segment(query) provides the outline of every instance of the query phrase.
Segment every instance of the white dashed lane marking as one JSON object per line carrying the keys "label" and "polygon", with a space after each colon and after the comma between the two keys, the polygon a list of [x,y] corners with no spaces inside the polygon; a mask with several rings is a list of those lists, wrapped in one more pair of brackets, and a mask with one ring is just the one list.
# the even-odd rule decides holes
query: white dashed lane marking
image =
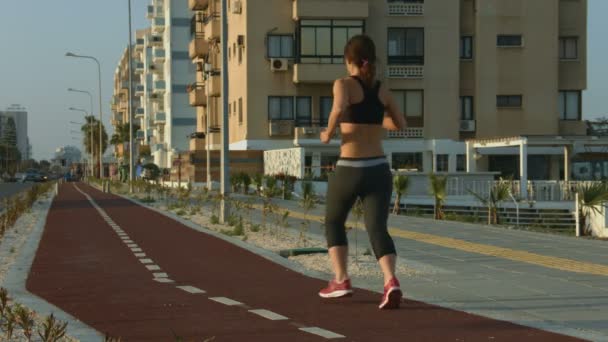
{"label": "white dashed lane marking", "polygon": [[139,259],[142,264],[151,264],[154,262],[150,259]]}
{"label": "white dashed lane marking", "polygon": [[140,248],[131,248],[131,251],[134,252],[142,252],[144,251]]}
{"label": "white dashed lane marking", "polygon": [[228,306],[232,306],[243,305],[243,303],[237,301],[224,297],[213,297],[208,299]]}
{"label": "white dashed lane marking", "polygon": [[173,283],[174,281],[168,278],[154,278],[154,281],[161,283]]}
{"label": "white dashed lane marking", "polygon": [[132,248],[137,248],[140,247],[136,244],[127,244],[127,247]]}
{"label": "white dashed lane marking", "polygon": [[299,330],[312,334],[323,337],[327,339],[332,339],[345,338],[345,336],[336,333],[323,329],[316,327],[308,327],[304,328],[299,328]]}
{"label": "white dashed lane marking", "polygon": [[192,286],[178,286],[176,287],[186,292],[193,294],[199,294],[206,293],[206,291],[200,289]]}
{"label": "white dashed lane marking", "polygon": [[151,271],[158,271],[162,269],[157,265],[146,265],[146,268]]}
{"label": "white dashed lane marking", "polygon": [[153,276],[156,278],[167,278],[168,276],[168,274],[163,272],[159,272],[157,273],[153,273]]}
{"label": "white dashed lane marking", "polygon": [[134,253],[135,257],[139,258],[146,257],[146,254],[144,253],[135,253],[135,255]]}
{"label": "white dashed lane marking", "polygon": [[258,310],[249,310],[249,312],[253,313],[260,316],[270,320],[287,320],[288,318],[279,314],[273,312],[268,310],[260,309],[256,309]]}

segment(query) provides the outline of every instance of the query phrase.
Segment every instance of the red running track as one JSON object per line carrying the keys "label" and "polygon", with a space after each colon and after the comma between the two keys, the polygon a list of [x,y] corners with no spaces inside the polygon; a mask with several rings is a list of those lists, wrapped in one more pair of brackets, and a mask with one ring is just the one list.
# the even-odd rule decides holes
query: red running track
{"label": "red running track", "polygon": [[[302,327],[317,327],[345,336],[345,341],[574,341],[574,338],[408,300],[398,311],[378,311],[377,306],[380,295],[366,290],[357,290],[354,297],[327,303],[319,298],[316,293],[325,283],[290,270],[220,239],[193,230],[167,217],[114,195],[104,193],[80,183],[78,187],[90,195],[93,199],[128,236],[162,271],[149,271],[83,194],[72,184],[62,185],[49,213],[44,233],[27,282],[27,289],[100,331],[127,341],[172,341],[175,334],[190,340],[200,341],[215,336],[214,341],[322,341],[326,339],[298,329]],[[270,320],[251,313],[250,309],[265,309],[287,317],[287,320]],[[152,272],[166,272],[175,283],[159,283],[153,280]],[[227,297],[246,305],[229,306],[209,300],[213,297]],[[191,294],[175,287],[185,285],[204,290],[204,294]],[[402,285],[407,294],[407,279],[402,279]]]}

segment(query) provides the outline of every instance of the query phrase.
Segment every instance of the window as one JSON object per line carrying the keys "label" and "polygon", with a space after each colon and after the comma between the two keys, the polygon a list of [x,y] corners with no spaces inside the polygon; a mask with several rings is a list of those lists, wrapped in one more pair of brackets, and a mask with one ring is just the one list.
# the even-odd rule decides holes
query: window
{"label": "window", "polygon": [[469,60],[473,58],[473,37],[471,36],[463,36],[461,37],[460,46],[460,58],[462,59]]}
{"label": "window", "polygon": [[312,97],[296,97],[296,127],[310,127],[312,124]]}
{"label": "window", "polygon": [[559,59],[573,60],[578,59],[578,37],[560,37],[559,42]]}
{"label": "window", "polygon": [[520,35],[498,35],[497,38],[497,46],[502,47],[520,47],[523,45],[522,36]]}
{"label": "window", "polygon": [[400,169],[415,169],[418,171],[423,171],[423,154],[420,152],[416,153],[392,153],[392,168],[397,170]]}
{"label": "window", "polygon": [[398,90],[393,92],[393,94],[398,107],[403,112],[406,117],[422,117],[424,109],[423,90]]}
{"label": "window", "polygon": [[522,96],[520,95],[498,95],[497,98],[497,107],[502,108],[518,108],[522,107]]}
{"label": "window", "polygon": [[239,124],[242,124],[243,122],[243,102],[242,98],[239,98],[238,105],[238,120]]}
{"label": "window", "polygon": [[474,120],[473,103],[473,97],[471,96],[461,96],[460,98],[461,112],[461,120]]}
{"label": "window", "polygon": [[243,56],[242,52],[243,48],[242,47],[238,47],[238,61],[239,65],[242,64],[242,54]]}
{"label": "window", "polygon": [[559,99],[558,106],[559,110],[560,120],[581,120],[581,91],[559,91]]}
{"label": "window", "polygon": [[302,63],[339,64],[343,63],[344,48],[348,40],[354,36],[363,33],[364,24],[364,20],[301,20],[299,23],[299,38],[298,42],[299,46],[299,61]]}
{"label": "window", "polygon": [[294,43],[292,35],[268,35],[267,40],[267,56],[270,58],[294,58]]}
{"label": "window", "polygon": [[329,117],[332,109],[333,103],[333,98],[331,97],[324,96],[320,97],[320,126],[325,127],[328,125]]}
{"label": "window", "polygon": [[293,105],[293,97],[285,96],[269,96],[268,101],[268,114],[269,120],[294,120]]}
{"label": "window", "polygon": [[438,172],[448,172],[449,155],[445,154],[439,154],[437,155],[436,156],[436,163],[437,161],[436,170]]}
{"label": "window", "polygon": [[466,155],[462,154],[458,154],[456,157],[456,171],[459,172],[465,172],[466,170]]}
{"label": "window", "polygon": [[424,65],[424,28],[388,28],[388,64],[413,64]]}

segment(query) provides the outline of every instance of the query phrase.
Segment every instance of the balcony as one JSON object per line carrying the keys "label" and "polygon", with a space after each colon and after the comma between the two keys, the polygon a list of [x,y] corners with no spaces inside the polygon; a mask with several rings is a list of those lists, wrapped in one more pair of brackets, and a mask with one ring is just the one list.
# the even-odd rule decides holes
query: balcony
{"label": "balcony", "polygon": [[156,33],[160,33],[164,32],[165,28],[165,18],[163,17],[155,17],[152,21],[152,31]]}
{"label": "balcony", "polygon": [[559,120],[559,135],[587,135],[587,125],[585,121],[579,120]]}
{"label": "balcony", "polygon": [[208,93],[209,91],[209,96],[216,97],[222,96],[221,95],[221,87],[222,87],[221,83],[221,79],[220,75],[216,75],[211,77],[207,80],[207,81],[209,88]]}
{"label": "balcony", "polygon": [[137,74],[143,74],[144,70],[144,63],[142,62],[137,62],[136,64],[135,62],[134,73]]}
{"label": "balcony", "polygon": [[221,23],[220,19],[218,15],[212,15],[205,18],[205,29],[204,27],[205,34],[205,38],[210,41],[217,40],[221,39],[220,38],[221,32]]}
{"label": "balcony", "polygon": [[136,51],[143,51],[144,45],[145,42],[143,38],[137,38],[135,47]]}
{"label": "balcony", "polygon": [[136,135],[136,139],[139,140],[144,140],[145,138],[145,132],[142,130],[137,130]]}
{"label": "balcony", "polygon": [[392,1],[387,4],[387,12],[389,16],[420,16],[424,15],[424,0],[403,0],[401,1]]}
{"label": "balcony", "polygon": [[161,48],[156,48],[156,46],[153,50],[153,54],[152,58],[154,63],[161,63],[165,61],[165,50]]}
{"label": "balcony", "polygon": [[189,55],[191,59],[200,58],[205,58],[209,53],[209,42],[205,40],[202,36],[198,35],[190,42],[189,49]]}
{"label": "balcony", "polygon": [[193,11],[201,11],[208,7],[209,3],[209,0],[189,0],[188,2],[190,10]]}
{"label": "balcony", "polygon": [[154,81],[154,93],[158,95],[164,94],[166,90],[166,83],[164,80]]}
{"label": "balcony", "polygon": [[136,119],[140,119],[144,117],[144,109],[142,108],[137,108],[136,107],[134,116]]}
{"label": "balcony", "polygon": [[144,86],[142,85],[136,85],[134,95],[139,97],[144,95]]}
{"label": "balcony", "polygon": [[147,11],[146,15],[147,19],[153,19],[155,15],[154,6],[152,5],[148,5],[147,7]]}
{"label": "balcony", "polygon": [[154,115],[153,120],[153,124],[158,125],[167,123],[166,122],[166,113],[162,112],[158,112]]}
{"label": "balcony", "polygon": [[274,137],[291,137],[294,133],[294,124],[295,124],[294,120],[270,120],[269,125],[269,136]]}
{"label": "balcony", "polygon": [[189,101],[191,106],[207,106],[207,96],[205,91],[205,87],[204,83],[195,83],[188,86],[189,96]]}
{"label": "balcony", "polygon": [[388,131],[387,137],[392,139],[397,138],[397,139],[402,138],[400,139],[407,138],[424,138],[424,129],[421,127],[411,127],[409,128],[404,129],[406,130],[392,131]]}
{"label": "balcony", "polygon": [[388,65],[388,78],[401,79],[424,79],[424,65]]}
{"label": "balcony", "polygon": [[347,2],[340,0],[293,0],[293,19],[297,21],[302,18],[307,19],[313,18],[318,19],[326,18],[329,19],[343,19],[367,18],[369,15],[369,6],[367,0],[351,0]]}
{"label": "balcony", "polygon": [[460,132],[475,132],[476,130],[476,121],[474,120],[461,120],[460,123]]}
{"label": "balcony", "polygon": [[346,70],[344,64],[307,64],[299,63],[294,65],[293,82],[296,83],[326,83],[331,84],[337,79],[342,77],[346,74]]}
{"label": "balcony", "polygon": [[311,123],[310,126],[306,127],[295,127],[295,140],[308,139],[318,139],[320,133],[323,128],[320,127]]}
{"label": "balcony", "polygon": [[154,35],[150,36],[150,44],[154,47],[162,47],[163,45],[163,37],[159,35]]}

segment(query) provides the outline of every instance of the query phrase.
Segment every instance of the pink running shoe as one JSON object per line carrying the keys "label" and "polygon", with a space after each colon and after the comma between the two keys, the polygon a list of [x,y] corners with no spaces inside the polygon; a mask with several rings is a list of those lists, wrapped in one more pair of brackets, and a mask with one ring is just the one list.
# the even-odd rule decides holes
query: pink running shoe
{"label": "pink running shoe", "polygon": [[331,280],[326,288],[322,289],[319,293],[319,296],[323,298],[339,298],[352,296],[353,292],[350,279],[346,279],[342,283],[338,283],[334,280]]}
{"label": "pink running shoe", "polygon": [[403,295],[400,286],[399,282],[396,278],[392,278],[384,287],[384,294],[381,302],[378,308],[382,310],[393,309],[398,309],[402,300]]}

